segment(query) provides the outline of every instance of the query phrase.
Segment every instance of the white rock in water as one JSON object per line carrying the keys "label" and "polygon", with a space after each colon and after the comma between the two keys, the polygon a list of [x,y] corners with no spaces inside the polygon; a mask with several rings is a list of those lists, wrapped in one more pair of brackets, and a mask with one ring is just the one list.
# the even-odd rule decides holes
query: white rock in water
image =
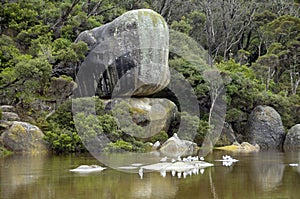
{"label": "white rock in water", "polygon": [[148,170],[159,171],[163,170],[167,167],[173,164],[171,163],[155,163],[157,164],[146,165],[141,168]]}
{"label": "white rock in water", "polygon": [[120,166],[122,167],[118,167],[118,169],[125,170],[133,170],[138,168],[135,166]]}
{"label": "white rock in water", "polygon": [[139,167],[143,165],[142,163],[134,163],[130,165],[134,167]]}
{"label": "white rock in water", "polygon": [[74,169],[69,170],[72,172],[83,173],[98,172],[103,170],[107,168],[96,165],[82,165]]}
{"label": "white rock in water", "polygon": [[223,158],[219,160],[214,160],[216,161],[229,162],[236,162],[240,160],[234,159],[230,156],[228,155],[226,155],[221,157]]}
{"label": "white rock in water", "polygon": [[167,157],[167,156],[163,158],[159,161],[162,162],[166,162],[168,158]]}
{"label": "white rock in water", "polygon": [[289,166],[294,167],[298,167],[300,165],[297,163],[292,163],[290,164],[289,165]]}
{"label": "white rock in water", "polygon": [[165,178],[166,176],[166,171],[165,170],[161,170],[160,173],[161,176]]}
{"label": "white rock in water", "polygon": [[177,172],[173,170],[172,172],[171,172],[173,177],[174,177],[176,173]]}
{"label": "white rock in water", "polygon": [[141,179],[143,179],[143,168],[140,168],[138,172]]}

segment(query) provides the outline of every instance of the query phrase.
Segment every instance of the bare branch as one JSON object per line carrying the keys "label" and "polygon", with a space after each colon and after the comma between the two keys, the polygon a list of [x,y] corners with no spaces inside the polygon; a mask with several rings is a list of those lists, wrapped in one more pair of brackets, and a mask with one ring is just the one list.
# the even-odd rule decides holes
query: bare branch
{"label": "bare branch", "polygon": [[61,27],[68,19],[69,15],[70,15],[74,8],[80,1],[81,0],[74,0],[72,4],[61,16],[51,28],[53,31],[54,29],[56,33]]}
{"label": "bare branch", "polygon": [[87,17],[89,18],[90,17],[95,15],[97,10],[98,10],[98,8],[102,5],[103,1],[104,0],[99,1],[97,4],[96,4],[88,15]]}

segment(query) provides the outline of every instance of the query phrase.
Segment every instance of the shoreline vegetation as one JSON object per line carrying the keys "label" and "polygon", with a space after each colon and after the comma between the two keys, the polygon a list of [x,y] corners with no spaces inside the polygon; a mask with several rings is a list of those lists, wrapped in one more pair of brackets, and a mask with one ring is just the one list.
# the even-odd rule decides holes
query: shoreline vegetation
{"label": "shoreline vegetation", "polygon": [[[82,113],[73,114],[71,97],[75,84],[76,72],[89,52],[89,47],[84,41],[74,42],[80,33],[108,23],[130,10],[142,8],[152,9],[163,17],[172,31],[177,31],[193,39],[206,50],[209,58],[207,62],[219,71],[226,88],[227,111],[225,120],[232,130],[234,137],[239,143],[243,142],[244,132],[247,127],[250,114],[258,106],[269,106],[275,109],[281,117],[285,133],[294,126],[300,123],[300,34],[299,1],[284,0],[279,2],[253,0],[246,2],[239,0],[233,2],[217,0],[210,3],[206,1],[123,1],[69,0],[57,1],[30,0],[26,1],[2,1],[0,9],[0,105],[10,105],[15,110],[0,109],[0,131],[1,137],[8,128],[3,124],[5,117],[19,116],[19,120],[37,126],[45,135],[44,140],[51,151],[58,153],[74,153],[87,152],[81,140],[86,136],[105,136],[111,141],[103,151],[125,151],[146,152],[152,150],[152,144],[158,141],[162,144],[176,132],[181,121],[187,126],[198,130],[192,141],[200,147],[206,134],[209,133],[209,114],[211,103],[209,86],[197,65],[174,53],[169,53],[169,67],[179,72],[191,85],[199,103],[200,116],[193,116],[180,111],[167,130],[163,130],[149,139],[138,138],[121,131],[113,114],[124,114],[122,107],[128,107],[131,116],[135,116],[140,125],[129,125],[126,131],[133,132],[142,131],[143,121],[148,121],[144,111],[124,103],[112,111],[107,108],[105,100],[98,97],[90,98],[96,102],[96,115],[87,115],[83,112],[91,112],[83,108]],[[162,96],[178,105],[176,98],[170,91],[164,89],[161,93],[149,97]],[[11,154],[3,146],[3,140],[0,138],[0,154]],[[86,135],[78,135],[77,128],[85,129]],[[83,104],[88,102],[88,98],[74,99]],[[218,146],[224,146],[226,142],[218,142]],[[75,126],[73,118],[80,122]],[[200,126],[195,126],[199,122]]]}

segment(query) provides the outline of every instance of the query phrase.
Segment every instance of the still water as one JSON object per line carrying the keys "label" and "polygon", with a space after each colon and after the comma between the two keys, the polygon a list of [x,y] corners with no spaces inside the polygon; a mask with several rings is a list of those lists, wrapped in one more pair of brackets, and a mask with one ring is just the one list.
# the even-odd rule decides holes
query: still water
{"label": "still water", "polygon": [[[68,171],[82,164],[102,164],[97,160],[88,154],[61,156],[48,155],[36,156],[14,155],[0,159],[0,199],[117,199],[180,199],[209,198],[232,199],[275,199],[296,199],[300,198],[300,167],[291,167],[288,163],[299,163],[300,159],[300,152],[263,152],[251,154],[232,154],[222,151],[215,151],[204,159],[216,165],[205,169],[203,174],[194,175],[180,178],[174,177],[170,173],[164,178],[157,172],[144,173],[143,179],[136,173],[129,173],[111,169],[107,169],[101,172],[88,174],[78,174]],[[240,160],[231,166],[223,166],[221,162],[213,161],[220,158],[226,154],[230,155],[234,158]]]}

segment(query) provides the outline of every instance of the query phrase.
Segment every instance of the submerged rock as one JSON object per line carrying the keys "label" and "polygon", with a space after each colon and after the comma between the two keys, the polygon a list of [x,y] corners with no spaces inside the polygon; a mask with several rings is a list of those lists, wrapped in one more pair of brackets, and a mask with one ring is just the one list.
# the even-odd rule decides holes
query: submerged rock
{"label": "submerged rock", "polygon": [[76,40],[76,42],[82,41],[88,44],[89,52],[85,60],[81,65],[77,76],[80,96],[90,96],[96,93],[101,97],[110,97],[113,93],[122,96],[148,96],[161,90],[167,86],[170,78],[170,74],[168,64],[168,58],[169,34],[168,27],[162,16],[152,10],[146,9],[140,9],[127,12],[110,23],[104,25],[81,33]]}
{"label": "submerged rock", "polygon": [[103,167],[102,167],[98,165],[82,165],[74,169],[69,170],[72,172],[81,173],[86,173],[97,172],[102,171],[107,168]]}
{"label": "submerged rock", "polygon": [[162,145],[159,150],[162,155],[170,157],[186,156],[195,154],[197,152],[198,148],[196,143],[189,141],[185,140],[181,140],[177,135],[176,133],[164,143]]}
{"label": "submerged rock", "polygon": [[288,132],[286,135],[285,141],[284,144],[284,148],[285,150],[294,149],[300,149],[300,124],[296,124],[298,125],[293,126]]}
{"label": "submerged rock", "polygon": [[45,152],[47,149],[46,143],[43,139],[44,135],[43,133],[38,127],[25,122],[20,122],[14,121],[16,122],[12,122],[11,126],[2,134],[2,138],[4,147],[14,152],[23,152],[36,153]]}
{"label": "submerged rock", "polygon": [[285,134],[284,128],[282,122],[281,117],[276,110],[271,107],[267,106],[257,106],[250,115],[246,129],[245,137],[248,142],[252,144],[257,144],[263,149],[281,149],[283,145],[283,142]]}
{"label": "submerged rock", "polygon": [[216,149],[222,150],[235,152],[242,153],[258,152],[260,149],[259,145],[255,144],[257,145],[251,145],[250,143],[246,142],[242,142],[241,144],[237,143],[234,143],[231,145],[220,147],[216,147]]}

